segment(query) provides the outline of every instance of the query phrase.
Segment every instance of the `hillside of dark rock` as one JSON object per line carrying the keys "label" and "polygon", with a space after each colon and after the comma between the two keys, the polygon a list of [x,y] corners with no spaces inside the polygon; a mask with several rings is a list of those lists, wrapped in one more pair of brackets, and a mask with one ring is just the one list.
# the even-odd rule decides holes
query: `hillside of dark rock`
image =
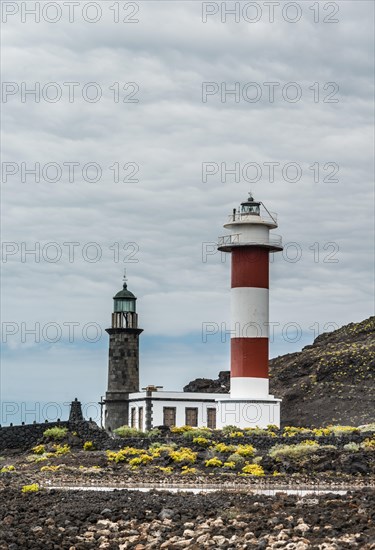
{"label": "hillside of dark rock", "polygon": [[[312,344],[304,347],[302,351],[278,357],[270,360],[270,391],[277,397],[282,398],[282,425],[307,426],[315,426],[331,424],[360,425],[374,421],[375,369],[375,317],[371,317],[361,322],[346,325],[335,331],[319,335]],[[201,379],[194,380],[184,387],[184,391],[214,392],[225,393],[229,391],[229,371],[221,371],[217,380]]]}

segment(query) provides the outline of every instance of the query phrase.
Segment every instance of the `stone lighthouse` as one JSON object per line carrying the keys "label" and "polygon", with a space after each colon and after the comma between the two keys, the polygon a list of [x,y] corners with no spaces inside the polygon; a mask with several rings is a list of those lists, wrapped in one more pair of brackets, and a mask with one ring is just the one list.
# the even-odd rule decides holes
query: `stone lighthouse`
{"label": "stone lighthouse", "polygon": [[123,289],[113,297],[114,305],[111,327],[105,330],[109,335],[108,385],[105,397],[105,429],[112,431],[120,426],[127,425],[129,421],[129,394],[139,391],[139,336],[143,330],[138,327],[138,316],[136,312],[136,296],[127,289],[127,284],[124,277]]}
{"label": "stone lighthouse", "polygon": [[218,249],[231,254],[231,349],[230,398],[218,398],[218,427],[234,424],[240,427],[266,426],[280,423],[280,400],[269,394],[269,377],[268,373],[269,349],[269,254],[282,250],[281,237],[269,232],[277,227],[277,215],[268,211],[263,203],[255,201],[251,193],[249,198],[233,211],[224,227],[230,231],[228,235],[219,238]]}

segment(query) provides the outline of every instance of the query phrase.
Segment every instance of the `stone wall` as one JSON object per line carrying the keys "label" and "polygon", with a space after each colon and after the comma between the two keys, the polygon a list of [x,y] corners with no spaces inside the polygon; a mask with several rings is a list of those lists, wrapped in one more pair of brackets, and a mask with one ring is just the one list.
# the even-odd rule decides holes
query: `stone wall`
{"label": "stone wall", "polygon": [[[105,430],[98,427],[94,421],[84,421],[77,422],[66,421],[54,422],[48,422],[36,424],[0,427],[0,452],[9,449],[18,449],[22,451],[27,450],[42,442],[44,438],[43,434],[46,429],[56,426],[67,428],[69,432],[67,438],[63,439],[73,446],[78,445],[80,448],[85,441],[92,441],[97,449],[103,449],[112,448],[112,442],[115,442],[114,448],[119,448],[117,444],[119,440],[115,440],[109,436]],[[73,433],[78,435],[72,436]]]}
{"label": "stone wall", "polygon": [[63,422],[52,422],[38,423],[24,425],[1,427],[0,430],[0,450],[11,449],[22,449],[22,450],[30,448],[38,443],[43,437],[43,432],[47,429],[54,426],[65,427],[69,428],[69,421]]}

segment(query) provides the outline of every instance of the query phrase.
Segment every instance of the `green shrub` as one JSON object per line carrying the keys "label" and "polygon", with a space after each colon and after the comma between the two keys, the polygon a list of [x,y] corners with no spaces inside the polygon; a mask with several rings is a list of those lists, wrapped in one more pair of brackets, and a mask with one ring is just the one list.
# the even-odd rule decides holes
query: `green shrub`
{"label": "green shrub", "polygon": [[95,450],[95,447],[92,441],[86,441],[83,446],[83,450],[86,451],[91,451]]}
{"label": "green shrub", "polygon": [[345,435],[346,434],[359,433],[359,429],[355,427],[349,426],[343,426],[337,425],[335,426],[329,426],[330,432],[337,436]]}
{"label": "green shrub", "polygon": [[150,439],[152,439],[160,437],[162,434],[161,430],[158,429],[158,428],[154,428],[150,430],[145,432],[145,436]]}
{"label": "green shrub", "polygon": [[212,437],[212,431],[208,428],[191,428],[191,429],[184,432],[183,435],[184,438],[191,440],[198,437],[203,437],[207,439],[213,438]]}
{"label": "green shrub", "polygon": [[39,490],[39,486],[37,483],[33,483],[35,484],[25,485],[22,487],[22,491],[23,493],[34,492],[38,492]]}
{"label": "green shrub", "polygon": [[275,437],[276,435],[273,431],[265,429],[262,429],[258,427],[253,427],[255,428],[244,428],[244,431],[246,435],[253,435],[270,436]]}
{"label": "green shrub", "polygon": [[65,427],[61,427],[55,426],[56,427],[49,428],[44,431],[43,434],[46,437],[51,438],[55,440],[59,440],[63,439],[66,435],[68,431],[69,430]]}
{"label": "green shrub", "polygon": [[366,432],[375,432],[375,423],[371,423],[369,424],[363,425],[358,427],[361,433]]}
{"label": "green shrub", "polygon": [[354,452],[358,452],[360,448],[360,447],[357,443],[353,442],[351,442],[349,443],[344,445],[343,448],[345,451]]}
{"label": "green shrub", "polygon": [[120,437],[121,438],[130,438],[141,437],[145,437],[145,433],[135,428],[124,425],[114,430],[114,434]]}
{"label": "green shrub", "polygon": [[159,450],[160,454],[165,453],[169,453],[169,452],[174,450],[177,448],[177,444],[175,442],[171,442],[167,444],[162,443],[158,442],[155,442],[150,445],[148,449],[150,453],[156,453],[154,452]]}
{"label": "green shrub", "polygon": [[224,426],[222,429],[223,434],[227,435],[231,435],[230,434],[238,431],[240,429],[236,426],[232,425],[226,425],[228,426]]}
{"label": "green shrub", "polygon": [[278,460],[289,459],[298,459],[315,453],[320,447],[318,443],[312,444],[302,444],[289,445],[281,444],[276,445],[271,448],[269,452],[269,456],[273,458]]}
{"label": "green shrub", "polygon": [[269,424],[268,426],[267,424],[267,430],[270,431],[275,432],[273,431],[278,431],[279,429],[279,427],[278,426],[273,424]]}
{"label": "green shrub", "polygon": [[227,459],[227,462],[231,462],[235,464],[235,468],[238,469],[242,468],[243,467],[245,463],[245,459],[240,455],[236,453],[232,453]]}

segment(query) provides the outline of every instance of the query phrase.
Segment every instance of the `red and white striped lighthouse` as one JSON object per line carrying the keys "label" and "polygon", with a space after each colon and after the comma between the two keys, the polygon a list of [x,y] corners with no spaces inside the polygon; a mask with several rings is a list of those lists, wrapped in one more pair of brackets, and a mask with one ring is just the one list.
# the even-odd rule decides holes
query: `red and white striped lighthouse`
{"label": "red and white striped lighthouse", "polygon": [[[279,408],[280,400],[276,400],[269,393],[268,360],[269,336],[269,253],[282,250],[281,236],[270,234],[270,230],[277,227],[277,216],[267,210],[263,203],[255,201],[250,193],[249,198],[233,211],[224,227],[230,230],[230,234],[219,238],[218,250],[231,253],[231,375],[230,400],[243,405],[247,402],[258,403],[259,410],[272,402]],[[256,425],[279,422],[269,416],[266,409],[261,412],[262,419],[257,419]],[[242,419],[236,423],[243,425],[252,425],[250,421]]]}

